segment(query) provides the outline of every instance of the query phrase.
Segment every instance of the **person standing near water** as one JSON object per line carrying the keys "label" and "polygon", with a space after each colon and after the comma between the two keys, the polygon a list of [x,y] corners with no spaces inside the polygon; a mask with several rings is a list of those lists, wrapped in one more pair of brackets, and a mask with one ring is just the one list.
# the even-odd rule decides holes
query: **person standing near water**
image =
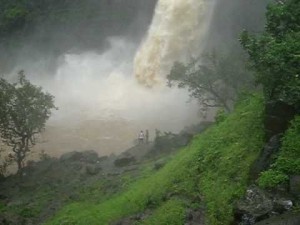
{"label": "person standing near water", "polygon": [[144,138],[145,136],[143,131],[140,131],[138,138],[139,144],[142,144],[144,142]]}
{"label": "person standing near water", "polygon": [[146,142],[147,145],[149,142],[149,132],[147,128],[145,136]]}

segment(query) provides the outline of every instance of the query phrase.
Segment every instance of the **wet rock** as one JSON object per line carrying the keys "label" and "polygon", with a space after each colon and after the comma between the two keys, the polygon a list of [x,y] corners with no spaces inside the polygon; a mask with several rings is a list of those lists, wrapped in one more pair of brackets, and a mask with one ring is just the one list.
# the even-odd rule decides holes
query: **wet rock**
{"label": "wet rock", "polygon": [[[84,160],[84,162],[91,163],[96,163],[99,159],[98,155],[95,151],[91,150],[87,151],[82,152],[82,156]],[[102,160],[104,160],[103,158]]]}
{"label": "wet rock", "polygon": [[299,225],[300,223],[300,214],[299,212],[297,213],[291,213],[285,214],[278,216],[273,217],[269,219],[264,220],[257,223],[254,225]]}
{"label": "wet rock", "polygon": [[287,195],[283,195],[278,192],[274,193],[270,193],[263,190],[253,185],[249,187],[246,193],[245,197],[238,202],[237,207],[235,211],[235,221],[240,225],[252,225],[258,222],[269,218],[275,215],[279,215],[291,211],[294,204],[291,198],[291,196]]}
{"label": "wet rock", "polygon": [[102,169],[99,164],[95,164],[93,165],[86,165],[86,174],[91,175],[97,175]]}
{"label": "wet rock", "polygon": [[136,161],[135,157],[131,156],[127,156],[129,157],[125,157],[117,159],[114,161],[114,165],[117,167],[124,167],[132,164],[136,162]]}
{"label": "wet rock", "polygon": [[291,200],[283,199],[277,199],[273,201],[275,202],[274,203],[273,212],[274,212],[278,214],[281,214],[292,209],[293,205],[293,202]]}
{"label": "wet rock", "polygon": [[239,220],[243,222],[242,224],[249,224],[249,225],[253,224],[253,222],[262,220],[263,219],[268,217],[268,214],[272,212],[273,208],[273,202],[271,198],[263,191],[257,187],[256,186],[252,186],[247,190],[246,195],[243,199],[238,202],[235,217]]}
{"label": "wet rock", "polygon": [[264,125],[266,133],[266,136],[267,140],[271,137],[280,133],[281,133],[285,132],[289,125],[289,123],[294,117],[296,113],[295,109],[291,106],[281,101],[271,102],[271,101],[266,103],[265,110],[265,114]]}
{"label": "wet rock", "polygon": [[99,160],[98,155],[95,151],[91,150],[88,151],[80,152],[75,151],[63,154],[60,158],[60,161],[77,161],[91,163],[95,163]]}
{"label": "wet rock", "polygon": [[60,157],[60,161],[79,161],[81,159],[82,155],[80,152],[74,151],[73,152],[69,152],[64,154]]}
{"label": "wet rock", "polygon": [[6,200],[8,197],[6,195],[2,194],[0,194],[0,200]]}
{"label": "wet rock", "polygon": [[97,161],[97,163],[99,163],[103,161],[107,161],[109,158],[109,156],[101,156],[103,157],[99,157]]}
{"label": "wet rock", "polygon": [[293,175],[295,176],[291,176],[289,182],[289,192],[293,195],[297,196],[298,198],[300,195],[300,175]]}
{"label": "wet rock", "polygon": [[279,150],[281,145],[280,138],[281,140],[281,135],[279,134],[274,136],[270,139],[270,140],[264,147],[260,155],[257,159],[252,166],[250,170],[250,179],[255,180],[257,179],[260,173],[268,168],[273,161],[273,155],[277,153]]}

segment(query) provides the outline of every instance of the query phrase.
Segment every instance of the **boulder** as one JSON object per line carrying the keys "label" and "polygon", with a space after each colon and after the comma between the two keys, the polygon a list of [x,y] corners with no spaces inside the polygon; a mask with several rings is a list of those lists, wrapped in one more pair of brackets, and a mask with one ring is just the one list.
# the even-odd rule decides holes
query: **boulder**
{"label": "boulder", "polygon": [[91,175],[97,175],[102,169],[99,164],[89,164],[91,165],[86,165],[86,174]]}
{"label": "boulder", "polygon": [[274,202],[273,212],[278,214],[282,214],[287,211],[290,211],[292,209],[293,205],[293,204],[292,200],[286,199],[275,199]]}
{"label": "boulder", "polygon": [[91,150],[82,152],[75,151],[63,154],[60,158],[60,161],[77,161],[91,163],[95,163],[99,160],[98,155],[95,151]]}
{"label": "boulder", "polygon": [[235,217],[238,224],[247,225],[252,225],[258,222],[269,218],[275,215],[279,215],[291,211],[294,204],[290,196],[286,195],[281,195],[267,192],[254,185],[252,185],[247,189],[246,194],[243,199],[242,199],[237,203],[237,207],[235,211]]}
{"label": "boulder", "polygon": [[239,202],[238,207],[241,211],[244,211],[254,216],[254,217],[258,217],[268,213],[272,211],[273,206],[272,199],[263,191],[257,187],[253,186],[247,190],[246,195],[243,201]]}
{"label": "boulder", "polygon": [[271,198],[262,190],[255,186],[250,186],[252,187],[249,187],[244,198],[240,200],[237,204],[237,206],[235,216],[237,221],[242,222],[242,224],[248,224],[250,225],[255,223],[253,222],[259,221],[263,219],[268,218],[269,213],[272,212],[273,208],[273,202]]}
{"label": "boulder", "polygon": [[127,156],[129,157],[124,157],[117,159],[114,161],[114,165],[117,167],[124,167],[132,164],[136,162],[136,161],[135,157],[131,156]]}
{"label": "boulder", "polygon": [[[82,156],[84,160],[84,162],[91,163],[95,163],[100,160],[97,153],[93,150],[90,150],[82,152]],[[103,160],[105,160],[105,158],[100,159]]]}

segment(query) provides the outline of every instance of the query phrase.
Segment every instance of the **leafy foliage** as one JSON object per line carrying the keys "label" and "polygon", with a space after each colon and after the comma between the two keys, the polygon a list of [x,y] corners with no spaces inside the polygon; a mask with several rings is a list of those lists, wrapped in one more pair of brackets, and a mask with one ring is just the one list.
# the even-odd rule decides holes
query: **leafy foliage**
{"label": "leafy foliage", "polygon": [[275,162],[270,169],[262,173],[258,181],[260,186],[267,188],[272,188],[287,181],[289,175],[294,175],[300,173],[300,116],[296,117],[288,131],[286,133],[282,140],[282,146],[279,154]]}
{"label": "leafy foliage", "polygon": [[146,225],[170,225],[168,224],[176,225],[180,225],[184,224],[185,213],[185,209],[183,204],[181,201],[177,200],[172,200],[165,202],[167,203],[162,204],[162,206],[157,209],[151,217],[147,219],[143,222],[137,224]]}
{"label": "leafy foliage", "polygon": [[248,184],[247,183],[250,165],[254,162],[258,155],[263,144],[263,129],[262,120],[264,102],[259,96],[246,99],[239,103],[234,113],[230,114],[227,118],[216,127],[203,135],[201,135],[195,140],[194,145],[198,150],[198,170],[200,174],[199,185],[199,190],[203,195],[205,200],[209,224],[218,225],[230,224],[233,219],[233,209],[235,200],[242,196]]}
{"label": "leafy foliage", "polygon": [[251,76],[245,67],[245,62],[242,55],[235,55],[235,54],[223,56],[217,56],[215,52],[203,55],[200,59],[192,59],[192,61],[185,65],[184,63],[176,62],[173,66],[170,73],[167,77],[169,82],[169,86],[172,86],[174,82],[179,88],[183,88],[187,87],[190,93],[190,95],[198,100],[201,106],[208,107],[223,107],[228,111],[230,111],[231,105],[235,100],[238,93],[242,87],[251,86]]}
{"label": "leafy foliage", "polygon": [[259,186],[265,188],[271,188],[276,187],[276,186],[285,182],[288,181],[288,176],[279,171],[270,169],[271,170],[269,170],[262,172],[258,182]]}
{"label": "leafy foliage", "polygon": [[249,54],[252,66],[257,73],[256,79],[257,83],[263,85],[264,93],[267,100],[281,100],[293,106],[300,111],[300,2],[297,0],[288,0],[284,2],[280,0],[275,4],[269,6],[266,16],[267,16],[266,28],[264,33],[258,36],[251,35],[246,31],[241,34],[241,42],[243,46]]}
{"label": "leafy foliage", "polygon": [[0,80],[0,134],[3,142],[10,147],[11,147],[14,154],[14,157],[18,165],[19,171],[22,167],[22,164],[25,158],[30,151],[31,147],[35,144],[35,135],[41,132],[44,128],[47,120],[51,114],[51,110],[55,108],[53,101],[53,96],[42,91],[41,87],[38,87],[32,84],[26,79],[23,70],[19,74],[19,79],[18,83],[14,83],[12,84],[3,79]]}

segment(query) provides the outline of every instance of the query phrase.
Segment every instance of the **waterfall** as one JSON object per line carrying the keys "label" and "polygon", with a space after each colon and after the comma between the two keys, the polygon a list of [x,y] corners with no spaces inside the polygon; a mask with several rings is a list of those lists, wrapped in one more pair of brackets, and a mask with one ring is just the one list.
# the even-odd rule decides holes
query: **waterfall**
{"label": "waterfall", "polygon": [[134,74],[138,82],[143,85],[150,87],[163,82],[165,76],[169,71],[174,61],[184,61],[191,57],[199,54],[204,45],[205,35],[210,19],[211,12],[212,10],[213,0],[159,0],[156,7],[154,16],[146,38],[141,45],[134,59]]}

